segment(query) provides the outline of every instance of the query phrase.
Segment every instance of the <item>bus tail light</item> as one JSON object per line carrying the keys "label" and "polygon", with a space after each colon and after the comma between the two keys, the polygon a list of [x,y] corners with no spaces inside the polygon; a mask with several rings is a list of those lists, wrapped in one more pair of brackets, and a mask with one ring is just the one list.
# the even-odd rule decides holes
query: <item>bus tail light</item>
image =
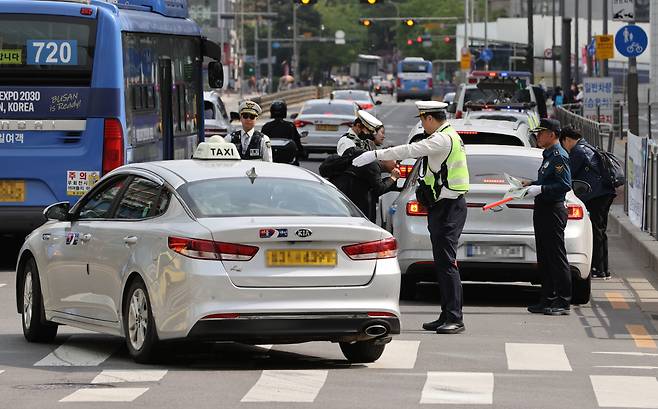
{"label": "bus tail light", "polygon": [[584,211],[582,207],[582,206],[575,204],[568,204],[567,209],[568,207],[568,220],[582,220],[584,216]]}
{"label": "bus tail light", "polygon": [[397,88],[401,88],[401,80],[402,79],[398,78],[396,80],[396,86]]}
{"label": "bus tail light", "polygon": [[119,120],[114,118],[112,119],[105,119],[104,123],[103,142],[103,156],[102,167],[103,175],[118,167],[123,165],[124,161],[124,156],[123,135],[122,126]]}
{"label": "bus tail light", "polygon": [[429,78],[428,83],[429,88],[433,88],[433,79],[431,78]]}
{"label": "bus tail light", "polygon": [[341,247],[351,260],[366,260],[379,259],[392,258],[397,256],[397,243],[395,238],[391,237],[386,239],[349,245]]}
{"label": "bus tail light", "polygon": [[417,201],[416,200],[412,200],[407,203],[406,207],[406,211],[407,215],[412,216],[427,216],[428,214],[427,209],[421,204]]}

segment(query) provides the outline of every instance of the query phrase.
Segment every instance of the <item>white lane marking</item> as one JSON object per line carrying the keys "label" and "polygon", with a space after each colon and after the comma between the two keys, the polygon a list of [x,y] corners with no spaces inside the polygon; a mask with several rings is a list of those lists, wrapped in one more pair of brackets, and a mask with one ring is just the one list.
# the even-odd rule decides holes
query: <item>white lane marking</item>
{"label": "white lane marking", "polygon": [[602,351],[598,352],[591,352],[594,354],[600,354],[615,355],[636,356],[649,356],[658,357],[658,353],[633,352],[623,352],[605,351]]}
{"label": "white lane marking", "polygon": [[658,369],[658,366],[626,366],[622,365],[618,366],[607,366],[603,365],[605,366],[593,366],[596,368],[620,369],[638,369],[649,370]]}
{"label": "white lane marking", "polygon": [[328,370],[264,370],[256,384],[250,390],[242,399],[240,402],[313,402],[324,384],[328,374]]}
{"label": "white lane marking", "polygon": [[129,382],[155,382],[159,381],[167,374],[168,370],[104,370],[92,380],[92,384],[116,383]]}
{"label": "white lane marking", "polygon": [[269,350],[274,346],[271,344],[264,344],[262,345],[256,345],[254,346],[264,349]]}
{"label": "white lane marking", "polygon": [[0,370],[0,374],[4,373],[6,371],[4,370]]}
{"label": "white lane marking", "polygon": [[506,343],[505,347],[508,365],[508,370],[524,370],[547,371],[573,371],[566,354],[563,345],[559,344],[510,343]]}
{"label": "white lane marking", "polygon": [[67,341],[51,353],[33,365],[36,366],[97,366],[109,358],[120,346],[120,344],[109,342],[99,342],[96,338],[93,342],[76,340],[75,337],[70,337]]}
{"label": "white lane marking", "polygon": [[383,369],[413,369],[417,359],[420,341],[398,340],[394,340],[387,344],[383,354],[376,362],[365,365],[370,368]]}
{"label": "white lane marking", "polygon": [[421,404],[493,404],[494,379],[493,373],[459,372],[428,372],[426,382],[423,389],[420,401]]}
{"label": "white lane marking", "polygon": [[0,283],[0,288],[4,287],[5,286],[7,285],[4,283]]}
{"label": "white lane marking", "polygon": [[131,402],[146,392],[149,388],[84,388],[76,391],[62,399],[58,402]]}
{"label": "white lane marking", "polygon": [[655,377],[639,376],[608,376],[590,375],[592,385],[599,407],[606,407],[641,408],[658,408],[658,381]]}

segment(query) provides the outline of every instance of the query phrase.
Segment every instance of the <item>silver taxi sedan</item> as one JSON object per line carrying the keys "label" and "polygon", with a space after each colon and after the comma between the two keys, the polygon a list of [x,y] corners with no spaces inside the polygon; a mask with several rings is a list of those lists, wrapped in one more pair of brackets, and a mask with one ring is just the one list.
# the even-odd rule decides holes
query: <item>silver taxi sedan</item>
{"label": "silver taxi sedan", "polygon": [[200,145],[194,159],[133,164],[119,168],[102,178],[73,208],[62,202],[45,209],[48,222],[31,233],[22,247],[17,267],[17,304],[27,341],[48,342],[55,338],[58,323],[125,337],[130,355],[140,363],[154,360],[159,340],[194,339],[267,343],[294,343],[310,341],[338,341],[345,356],[352,362],[371,362],[379,358],[392,335],[400,332],[399,292],[400,278],[396,242],[391,234],[369,222],[341,192],[316,174],[295,166],[264,162],[239,160],[234,146],[214,137]]}

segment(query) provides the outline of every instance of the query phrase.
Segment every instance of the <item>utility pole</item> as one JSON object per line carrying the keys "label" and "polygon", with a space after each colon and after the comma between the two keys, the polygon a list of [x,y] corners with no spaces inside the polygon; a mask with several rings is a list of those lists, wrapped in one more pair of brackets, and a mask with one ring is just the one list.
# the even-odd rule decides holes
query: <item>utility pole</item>
{"label": "utility pole", "polygon": [[[271,20],[268,24],[267,54],[268,62],[268,80],[267,93],[272,93],[272,78],[273,74],[272,67],[272,24]],[[267,0],[267,12],[271,14],[271,0]]]}
{"label": "utility pole", "polygon": [[[603,35],[608,35],[608,8],[609,4],[608,0],[602,0],[603,10]],[[608,77],[608,61],[609,60],[605,59],[601,61],[601,68],[600,72],[602,77]]]}
{"label": "utility pole", "polygon": [[553,83],[553,88],[558,87],[557,76],[557,68],[556,57],[554,53],[556,45],[556,0],[552,0],[552,57],[552,61]]}
{"label": "utility pole", "polygon": [[258,84],[260,79],[260,73],[259,52],[258,47],[259,33],[259,29],[260,17],[257,17],[255,22],[254,39],[254,72],[256,79],[256,84]]}
{"label": "utility pole", "polygon": [[526,63],[530,72],[530,83],[534,85],[534,7],[533,0],[528,0],[527,22],[528,36],[528,48],[526,51]]}
{"label": "utility pole", "polygon": [[568,89],[570,87],[571,79],[570,71],[571,63],[571,19],[566,17],[565,16],[565,0],[560,0],[560,12],[562,19],[562,41],[561,64],[561,83],[564,90]]}
{"label": "utility pole", "polygon": [[[484,29],[485,45],[485,49],[488,49],[488,30],[489,8],[489,0],[484,0],[484,11],[485,15],[484,20]],[[485,61],[485,70],[489,70],[489,61]]]}
{"label": "utility pole", "polygon": [[[587,44],[589,45],[592,40],[592,0],[587,0]],[[594,75],[594,68],[593,57],[589,55],[589,51],[587,54],[587,66],[588,76],[593,77]]]}
{"label": "utility pole", "polygon": [[[636,57],[629,57],[629,62],[627,86],[628,100],[629,131],[635,135],[639,135],[639,109],[638,86],[638,77]],[[628,24],[631,25],[635,25],[634,20]]]}
{"label": "utility pole", "polygon": [[579,41],[579,0],[575,0],[575,53],[576,59],[574,69],[575,67],[574,74],[576,83],[580,83],[580,70],[579,66],[580,54],[581,49]]}
{"label": "utility pole", "polygon": [[238,42],[239,44],[239,53],[238,51],[239,58],[238,60],[239,66],[240,94],[241,100],[244,94],[244,63],[245,53],[244,30],[244,0],[240,0],[240,37]]}
{"label": "utility pole", "polygon": [[470,0],[464,0],[465,3],[464,8],[465,17],[464,18],[464,44],[463,46],[464,50],[468,50],[469,44],[468,38],[469,14],[469,6]]}
{"label": "utility pole", "polygon": [[293,72],[292,74],[295,79],[295,83],[301,79],[298,72],[298,61],[299,57],[298,50],[298,43],[297,39],[298,35],[297,30],[297,4],[293,2],[292,8],[293,6],[293,54],[291,67]]}

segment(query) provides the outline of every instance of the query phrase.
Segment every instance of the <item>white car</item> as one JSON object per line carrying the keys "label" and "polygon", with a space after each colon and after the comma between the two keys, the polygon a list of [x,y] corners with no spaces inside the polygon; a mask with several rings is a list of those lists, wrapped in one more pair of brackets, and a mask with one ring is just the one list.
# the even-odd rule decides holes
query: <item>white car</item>
{"label": "white car", "polygon": [[298,114],[293,114],[294,123],[300,133],[307,132],[302,138],[302,143],[306,151],[315,153],[322,152],[335,153],[338,141],[349,129],[357,116],[358,106],[355,102],[347,100],[316,99],[306,101]]}
{"label": "white car", "polygon": [[[300,167],[260,161],[240,161],[235,146],[215,137],[199,146],[195,159],[129,164],[109,173],[71,209],[66,202],[52,205],[44,212],[49,220],[29,235],[21,249],[17,269],[17,306],[26,340],[48,342],[56,336],[58,323],[125,337],[129,353],[138,362],[152,361],[157,342],[174,339],[195,339],[265,343],[294,343],[310,341],[338,341],[346,357],[352,362],[371,362],[379,358],[391,336],[400,332],[399,292],[400,280],[396,242],[391,234],[367,220],[339,190],[317,175]],[[210,160],[220,155],[227,160]]]}
{"label": "white car", "polygon": [[[460,136],[466,145],[473,144],[486,144],[499,145],[522,146],[530,147],[535,146],[536,142],[530,133],[530,129],[526,123],[519,121],[503,121],[492,119],[477,119],[467,118],[465,119],[451,119],[448,121]],[[410,132],[407,139],[408,143],[414,142],[424,137],[424,130],[419,120],[418,122]]]}
{"label": "white car", "polygon": [[225,136],[233,130],[230,119],[220,95],[217,92],[212,91],[208,92],[204,92],[204,131],[205,137],[209,137],[213,135],[218,135]]}
{"label": "white car", "polygon": [[[523,179],[535,180],[542,161],[542,150],[533,148],[508,146],[480,145],[466,145],[470,180],[470,190],[466,196],[468,212],[466,223],[460,239],[457,254],[463,280],[512,282],[517,281],[537,283],[541,281],[536,266],[536,250],[532,215],[534,206],[533,199],[522,199],[513,201],[487,212],[481,210],[484,205],[500,200],[510,187],[505,180],[504,173]],[[436,281],[433,265],[433,258],[427,225],[426,210],[416,201],[415,192],[419,167],[419,160],[414,167],[397,199],[393,202],[386,227],[398,240],[399,252],[398,257],[402,274],[402,297],[412,298],[419,281]],[[569,214],[565,235],[567,256],[573,275],[573,304],[587,303],[590,296],[590,266],[592,255],[592,229],[587,211],[583,203],[570,191],[565,199]]]}

